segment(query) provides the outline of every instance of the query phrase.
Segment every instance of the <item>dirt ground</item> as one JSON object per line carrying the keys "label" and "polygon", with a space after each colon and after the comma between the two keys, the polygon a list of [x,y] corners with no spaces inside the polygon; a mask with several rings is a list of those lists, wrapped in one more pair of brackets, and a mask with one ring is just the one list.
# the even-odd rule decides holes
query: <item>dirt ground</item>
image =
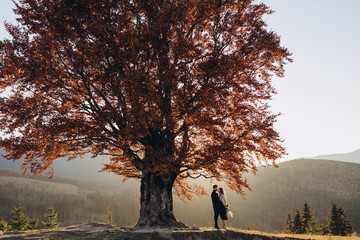
{"label": "dirt ground", "polygon": [[155,239],[164,240],[216,240],[225,239],[248,240],[296,240],[300,239],[329,240],[343,240],[347,239],[360,240],[359,237],[344,238],[340,237],[326,236],[290,235],[280,235],[251,231],[242,230],[231,228],[218,230],[211,228],[186,228],[182,229],[174,228],[143,228],[139,229],[128,227],[113,227],[105,224],[97,223],[88,223],[52,230],[40,230],[24,232],[15,232],[5,233],[3,239],[40,239],[44,240],[85,239],[101,239],[108,240],[117,239],[135,240],[139,239],[144,240],[151,240]]}

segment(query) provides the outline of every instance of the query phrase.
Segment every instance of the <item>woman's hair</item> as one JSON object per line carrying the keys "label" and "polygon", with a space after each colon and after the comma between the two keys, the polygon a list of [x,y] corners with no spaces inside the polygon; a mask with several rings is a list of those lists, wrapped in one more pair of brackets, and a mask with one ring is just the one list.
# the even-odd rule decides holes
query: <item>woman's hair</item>
{"label": "woman's hair", "polygon": [[224,191],[222,187],[220,187],[219,190],[221,194],[224,194]]}

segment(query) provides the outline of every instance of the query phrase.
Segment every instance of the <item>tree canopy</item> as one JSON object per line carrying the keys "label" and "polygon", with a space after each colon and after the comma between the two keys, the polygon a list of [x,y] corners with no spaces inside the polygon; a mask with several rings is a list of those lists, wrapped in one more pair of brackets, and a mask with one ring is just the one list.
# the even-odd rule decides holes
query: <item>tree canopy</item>
{"label": "tree canopy", "polygon": [[18,19],[18,25],[5,24],[11,38],[0,41],[1,64],[0,73],[2,96],[0,100],[0,125],[5,136],[0,142],[0,146],[7,151],[7,158],[17,160],[25,155],[24,170],[39,173],[51,169],[53,161],[62,157],[73,159],[90,152],[95,156],[102,154],[110,156],[111,162],[105,165],[105,170],[131,178],[141,178],[143,189],[147,189],[144,179],[154,179],[148,183],[158,185],[165,179],[153,178],[151,174],[168,177],[167,184],[172,187],[178,186],[181,194],[186,194],[186,178],[212,177],[226,181],[231,188],[242,194],[243,187],[249,187],[241,172],[251,170],[256,171],[258,163],[273,162],[285,153],[281,139],[273,126],[277,115],[270,112],[267,102],[276,91],[271,82],[273,76],[283,77],[284,65],[291,60],[289,51],[280,45],[280,37],[268,28],[262,17],[273,12],[265,5],[248,0],[146,0],[17,0],[15,9]]}

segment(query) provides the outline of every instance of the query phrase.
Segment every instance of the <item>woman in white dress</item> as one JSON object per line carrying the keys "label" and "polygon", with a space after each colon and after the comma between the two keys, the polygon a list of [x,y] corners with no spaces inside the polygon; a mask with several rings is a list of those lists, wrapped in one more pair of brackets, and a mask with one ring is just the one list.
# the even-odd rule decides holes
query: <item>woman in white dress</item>
{"label": "woman in white dress", "polygon": [[226,220],[228,220],[227,216],[226,211],[228,204],[227,206],[227,201],[225,193],[225,191],[220,186],[219,191],[219,198],[222,203],[222,204],[220,208],[220,216],[222,220],[223,224],[222,228],[225,229],[226,229]]}

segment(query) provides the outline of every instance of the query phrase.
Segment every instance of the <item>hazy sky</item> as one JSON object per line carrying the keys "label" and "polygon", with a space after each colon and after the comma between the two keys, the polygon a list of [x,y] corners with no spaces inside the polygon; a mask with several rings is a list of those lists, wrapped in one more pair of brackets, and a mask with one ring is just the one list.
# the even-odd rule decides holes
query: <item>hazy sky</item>
{"label": "hazy sky", "polygon": [[[288,64],[285,78],[277,79],[274,82],[279,93],[271,103],[274,111],[283,113],[278,119],[276,127],[285,141],[284,144],[289,155],[284,159],[292,159],[302,157],[310,157],[325,154],[349,152],[360,148],[360,77],[360,18],[358,12],[360,8],[360,0],[262,0],[276,12],[266,18],[269,27],[281,36],[282,44],[288,48],[293,54],[294,63]],[[11,0],[0,0],[0,14],[1,20],[8,19],[14,22],[14,15],[11,10],[12,6]],[[7,36],[1,23],[0,30],[0,38]]]}
{"label": "hazy sky", "polygon": [[359,17],[360,1],[356,0],[263,0],[266,4],[277,12],[267,17],[268,26],[279,34],[283,43],[293,54],[294,63],[288,65],[285,78],[274,81],[279,93],[272,104],[274,111],[284,113],[278,120],[277,128],[285,140],[285,145],[289,154],[285,159],[291,159],[299,157],[309,157],[324,154],[349,152],[360,148],[360,80],[359,76],[360,64],[360,21]]}

